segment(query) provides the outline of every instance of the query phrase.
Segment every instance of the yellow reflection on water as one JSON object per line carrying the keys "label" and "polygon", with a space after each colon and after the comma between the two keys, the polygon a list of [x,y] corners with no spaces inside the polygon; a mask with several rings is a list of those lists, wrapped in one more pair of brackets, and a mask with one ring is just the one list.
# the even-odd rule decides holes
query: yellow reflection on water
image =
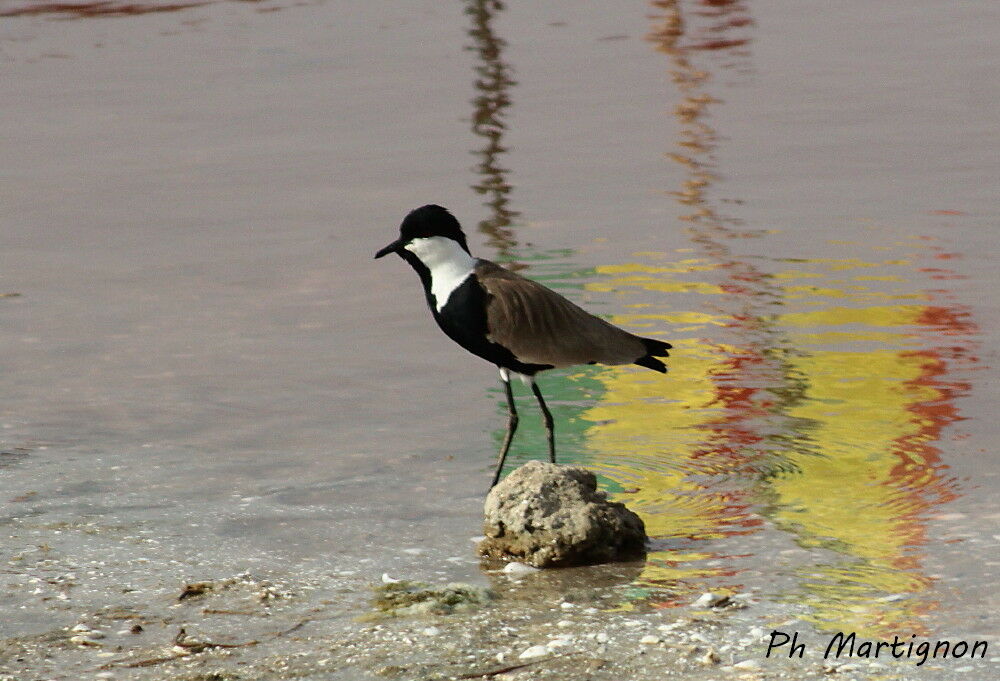
{"label": "yellow reflection on water", "polygon": [[[722,173],[713,150],[726,138],[711,127],[711,109],[724,101],[709,90],[718,70],[730,77],[753,70],[749,59],[754,21],[749,6],[737,0],[689,3],[684,0],[652,0],[650,42],[661,55],[674,86],[672,113],[680,132],[665,156],[684,173],[679,186],[666,189],[679,205],[691,248],[676,249],[683,259],[652,251],[634,255],[637,261],[603,266],[589,290],[617,296],[628,312],[610,320],[644,335],[660,336],[668,330],[675,347],[667,378],[632,367],[613,367],[590,376],[603,385],[598,403],[582,414],[591,464],[644,519],[655,546],[637,587],[663,587],[662,605],[690,601],[687,595],[705,588],[736,590],[770,568],[783,571],[776,596],[809,606],[807,618],[826,628],[873,636],[921,629],[918,617],[936,606],[922,562],[927,541],[925,520],[931,509],[956,493],[936,446],[944,429],[958,418],[955,400],[965,386],[949,375],[971,355],[973,327],[941,287],[954,273],[920,265],[927,236],[886,243],[827,242],[821,247],[844,257],[784,258],[741,254],[748,239],[769,238],[774,230],[746,230],[739,219],[724,214],[711,194]],[[807,557],[781,566],[772,554],[748,555],[792,543],[806,549]],[[770,243],[772,256],[783,246]]]}
{"label": "yellow reflection on water", "polygon": [[942,400],[945,394],[923,381],[929,369],[926,355],[881,349],[864,352],[819,351],[793,361],[810,382],[809,399],[789,411],[792,416],[808,419],[816,425],[810,434],[818,455],[798,458],[798,474],[775,477],[768,486],[775,507],[771,519],[783,528],[794,532],[803,546],[822,546],[849,556],[852,560],[819,567],[802,582],[802,597],[813,607],[810,619],[835,628],[875,633],[913,626],[915,612],[928,607],[921,599],[883,600],[901,594],[915,595],[928,587],[932,581],[919,570],[918,548],[925,543],[920,516],[930,502],[940,502],[950,494],[941,477],[940,465],[927,457],[923,447],[937,437],[934,422],[920,413],[920,406]]}
{"label": "yellow reflection on water", "polygon": [[822,352],[798,360],[798,366],[810,379],[810,399],[792,410],[792,415],[811,420],[817,425],[811,434],[819,456],[801,458],[797,475],[778,476],[768,486],[774,505],[773,521],[796,534],[802,546],[822,546],[845,554],[854,560],[812,568],[803,578],[801,597],[813,608],[810,618],[818,623],[858,632],[900,631],[903,624],[912,627],[916,612],[928,607],[921,599],[884,600],[898,594],[918,594],[932,583],[920,570],[915,549],[925,542],[918,514],[928,504],[928,495],[940,502],[949,495],[934,461],[907,455],[936,436],[914,406],[943,399],[943,392],[920,382],[927,369],[926,357],[910,353],[879,350],[864,353]]}
{"label": "yellow reflection on water", "polygon": [[629,501],[649,512],[649,533],[658,537],[678,535],[688,536],[693,530],[703,537],[718,536],[704,521],[720,508],[715,501],[699,494],[704,488],[687,478],[692,466],[684,464],[694,456],[692,449],[698,442],[691,434],[699,432],[699,426],[711,421],[717,410],[706,404],[706,396],[712,394],[712,365],[718,361],[689,341],[680,341],[674,345],[686,361],[672,365],[669,392],[663,390],[663,379],[653,374],[615,366],[597,375],[606,390],[602,400],[582,414],[582,418],[598,424],[588,432],[587,446],[601,455],[595,458],[597,466],[627,488],[634,489]]}
{"label": "yellow reflection on water", "polygon": [[882,327],[904,327],[912,324],[920,317],[924,310],[924,305],[887,305],[861,308],[838,306],[831,306],[807,312],[792,313],[783,316],[782,320],[785,325],[791,327],[806,327],[810,328],[848,324]]}
{"label": "yellow reflection on water", "polygon": [[603,292],[609,292],[629,286],[637,286],[649,290],[671,293],[676,292],[688,292],[706,295],[718,295],[724,292],[719,286],[703,282],[657,281],[649,277],[629,276],[616,281],[614,288],[601,283],[595,283],[588,286],[588,290]]}
{"label": "yellow reflection on water", "polygon": [[[611,367],[596,378],[606,385],[602,400],[582,414],[583,419],[599,424],[588,430],[587,447],[593,454],[593,467],[625,488],[629,507],[642,515],[649,536],[659,539],[679,538],[705,540],[723,537],[732,522],[730,502],[726,495],[713,493],[692,477],[693,462],[697,459],[699,444],[696,434],[716,417],[717,409],[710,406],[705,398],[713,393],[712,373],[719,358],[704,350],[693,339],[674,342],[675,352],[685,359],[672,365],[669,392],[664,391],[663,378],[657,375],[620,367]],[[675,550],[658,550],[650,553],[638,584],[665,588],[672,592],[697,590],[697,583],[719,575],[721,568],[705,566],[706,560],[716,557],[711,551],[681,552]]]}
{"label": "yellow reflection on water", "polygon": [[[586,434],[594,469],[621,485],[621,498],[641,514],[657,544],[639,581],[643,585],[696,592],[709,577],[734,576],[720,568],[711,549],[691,551],[689,541],[704,542],[759,531],[763,518],[802,547],[816,551],[816,562],[793,570],[798,587],[781,596],[810,606],[808,618],[823,627],[874,636],[903,630],[921,631],[917,617],[936,605],[922,595],[934,581],[921,570],[927,510],[955,495],[935,445],[944,427],[958,418],[953,402],[962,385],[945,379],[957,336],[969,331],[960,311],[933,304],[869,304],[877,300],[932,300],[933,296],[912,283],[906,291],[907,276],[894,272],[885,291],[804,290],[796,284],[803,276],[772,278],[769,293],[800,308],[755,319],[696,311],[666,312],[650,301],[662,298],[662,291],[718,291],[717,281],[691,287],[691,279],[713,271],[691,261],[637,267],[633,264],[597,268],[607,278],[587,288],[642,299],[642,313],[613,316],[612,322],[651,336],[682,321],[698,321],[701,334],[717,329],[748,341],[742,345],[698,337],[677,338],[667,378],[632,367],[611,367],[593,376],[604,385],[600,401],[581,416],[594,424]],[[833,271],[870,265],[898,270],[900,261],[823,260],[800,274],[821,279]],[[781,352],[754,344],[762,333],[795,349]],[[794,296],[772,282],[787,282]]]}

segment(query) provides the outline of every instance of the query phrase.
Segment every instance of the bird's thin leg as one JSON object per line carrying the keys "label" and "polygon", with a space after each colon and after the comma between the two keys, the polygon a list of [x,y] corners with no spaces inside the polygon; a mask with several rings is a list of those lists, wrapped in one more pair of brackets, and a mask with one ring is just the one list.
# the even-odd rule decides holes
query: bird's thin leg
{"label": "bird's thin leg", "polygon": [[556,463],[553,424],[553,418],[547,407],[539,388],[532,378],[531,384],[533,392],[538,402],[542,412],[546,431],[550,462]]}
{"label": "bird's thin leg", "polygon": [[501,476],[505,460],[515,431],[517,427],[519,418],[516,410],[509,378],[509,374],[505,369],[500,369],[500,376],[505,392],[508,408],[508,417],[507,428],[498,457],[495,473],[491,484],[491,488],[497,484]]}

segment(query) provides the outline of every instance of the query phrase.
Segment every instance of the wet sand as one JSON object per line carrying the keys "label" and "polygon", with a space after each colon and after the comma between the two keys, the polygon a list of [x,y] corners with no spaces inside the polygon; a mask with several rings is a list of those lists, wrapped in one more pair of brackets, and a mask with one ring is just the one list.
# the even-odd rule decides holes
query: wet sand
{"label": "wet sand", "polygon": [[[986,660],[862,662],[844,678],[987,678],[1000,659],[996,574],[1000,510],[995,456],[997,154],[996,11],[985,2],[951,6],[848,2],[819,11],[790,3],[761,7],[725,2],[543,7],[374,3],[354,7],[270,2],[151,6],[156,10],[13,12],[27,3],[0,3],[0,56],[7,68],[0,192],[0,339],[4,352],[0,426],[0,506],[6,537],[0,581],[0,673],[16,679],[82,678],[438,678],[503,669],[528,647],[572,634],[553,654],[571,653],[494,678],[630,678],[825,675],[823,659],[768,660],[755,629],[796,629],[813,642],[841,629],[867,636],[991,641]],[[608,490],[642,514],[654,540],[644,564],[510,579],[482,567],[471,551],[503,417],[493,369],[447,343],[430,321],[413,274],[400,262],[370,261],[408,209],[432,201],[449,206],[469,230],[473,252],[520,268],[615,322],[674,342],[677,349],[667,378],[628,368],[591,368],[547,376],[563,460],[593,467]],[[397,578],[492,585],[500,598],[477,614],[357,622],[383,572]],[[747,608],[704,613],[689,604],[706,591],[748,595]],[[529,395],[514,461],[544,451]],[[192,635],[241,647],[171,648],[181,627]],[[184,584],[206,580],[228,587],[178,602]],[[80,622],[106,634],[88,644],[70,640]],[[748,658],[760,669],[719,670]]]}

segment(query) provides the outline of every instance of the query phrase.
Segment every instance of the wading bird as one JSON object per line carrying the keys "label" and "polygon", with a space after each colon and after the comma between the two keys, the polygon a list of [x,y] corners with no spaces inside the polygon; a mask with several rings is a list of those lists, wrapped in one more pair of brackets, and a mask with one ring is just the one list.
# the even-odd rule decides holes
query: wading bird
{"label": "wading bird", "polygon": [[534,376],[544,370],[581,364],[636,364],[665,374],[667,368],[658,357],[668,357],[669,342],[636,336],[592,315],[550,289],[484,259],[472,257],[459,222],[443,207],[427,204],[410,212],[401,223],[399,238],[374,254],[377,259],[394,252],[410,264],[420,277],[432,315],[445,334],[468,351],[498,366],[510,414],[491,486],[497,484],[519,420],[510,384],[512,374],[529,384],[543,414],[550,461],[555,462],[553,421]]}

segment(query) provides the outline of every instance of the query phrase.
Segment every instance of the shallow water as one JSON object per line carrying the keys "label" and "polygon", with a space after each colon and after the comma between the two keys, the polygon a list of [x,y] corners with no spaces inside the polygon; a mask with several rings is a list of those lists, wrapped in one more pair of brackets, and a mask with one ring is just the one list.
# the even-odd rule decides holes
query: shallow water
{"label": "shallow water", "polygon": [[[592,467],[615,494],[643,515],[655,543],[621,607],[670,607],[708,589],[755,592],[823,630],[997,639],[995,589],[1000,523],[995,455],[997,162],[995,10],[989,3],[850,3],[818,11],[794,3],[664,2],[619,6],[399,3],[216,3],[111,13],[7,12],[27,3],[0,3],[1,57],[7,64],[1,198],[0,295],[4,355],[0,497],[8,536],[0,632],[9,637],[73,623],[79,612],[117,599],[117,585],[164,596],[182,581],[251,571],[308,577],[346,572],[377,578],[384,570],[416,578],[483,580],[470,548],[504,418],[494,370],[444,341],[426,312],[416,280],[404,263],[370,260],[409,208],[431,201],[448,205],[472,232],[473,252],[519,268],[622,326],[675,343],[667,377],[633,367],[594,367],[549,373],[540,382],[556,413],[560,460]],[[529,395],[521,394],[523,423],[511,453],[515,462],[541,454],[544,438]],[[33,595],[22,587],[46,562],[74,572],[75,589],[44,581]]]}

